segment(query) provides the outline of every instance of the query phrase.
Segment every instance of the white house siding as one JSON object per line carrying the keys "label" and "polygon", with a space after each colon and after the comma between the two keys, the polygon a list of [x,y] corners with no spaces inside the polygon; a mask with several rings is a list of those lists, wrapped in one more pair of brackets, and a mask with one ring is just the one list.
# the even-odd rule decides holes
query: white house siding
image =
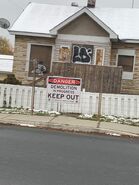
{"label": "white house siding", "polygon": [[0,72],[7,72],[11,73],[13,69],[13,56],[11,55],[0,55]]}
{"label": "white house siding", "polygon": [[11,55],[0,55],[0,80],[4,80],[7,76],[7,74],[12,73],[13,69],[13,56]]}

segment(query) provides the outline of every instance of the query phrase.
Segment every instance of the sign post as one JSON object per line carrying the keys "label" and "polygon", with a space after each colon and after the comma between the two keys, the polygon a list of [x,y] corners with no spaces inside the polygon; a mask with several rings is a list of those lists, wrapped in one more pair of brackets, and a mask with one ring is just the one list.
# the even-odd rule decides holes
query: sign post
{"label": "sign post", "polygon": [[54,76],[48,76],[47,81],[47,96],[48,100],[52,100],[52,99],[56,101],[65,101],[69,102],[78,103],[80,98],[81,88],[82,80],[79,78],[64,77]]}

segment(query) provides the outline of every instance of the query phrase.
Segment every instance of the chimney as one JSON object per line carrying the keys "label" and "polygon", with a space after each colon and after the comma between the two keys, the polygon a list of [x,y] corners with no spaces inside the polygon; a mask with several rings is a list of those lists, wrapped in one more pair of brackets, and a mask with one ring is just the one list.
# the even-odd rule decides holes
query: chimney
{"label": "chimney", "polygon": [[74,2],[72,2],[71,5],[72,6],[78,7],[78,3]]}
{"label": "chimney", "polygon": [[87,7],[90,8],[95,8],[96,0],[88,0]]}

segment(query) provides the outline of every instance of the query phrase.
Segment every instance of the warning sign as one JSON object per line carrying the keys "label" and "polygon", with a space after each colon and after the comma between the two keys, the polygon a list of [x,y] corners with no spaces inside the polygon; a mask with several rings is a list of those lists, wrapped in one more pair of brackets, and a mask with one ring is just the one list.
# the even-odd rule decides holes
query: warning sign
{"label": "warning sign", "polygon": [[79,101],[81,90],[81,82],[82,82],[80,78],[61,77],[53,76],[49,76],[47,79],[47,85],[48,99],[50,100],[52,99],[64,101],[77,102]]}

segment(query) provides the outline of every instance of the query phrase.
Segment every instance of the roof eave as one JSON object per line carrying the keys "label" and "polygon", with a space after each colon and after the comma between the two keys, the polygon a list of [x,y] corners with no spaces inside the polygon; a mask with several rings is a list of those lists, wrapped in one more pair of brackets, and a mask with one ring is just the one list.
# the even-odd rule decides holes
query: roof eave
{"label": "roof eave", "polygon": [[45,33],[47,34],[43,33],[36,33],[32,32],[20,31],[8,30],[10,34],[15,35],[19,35],[30,36],[43,37],[55,38],[57,36],[55,34],[51,34]]}
{"label": "roof eave", "polygon": [[121,39],[119,40],[125,43],[139,43],[139,39]]}
{"label": "roof eave", "polygon": [[10,71],[0,71],[1,74],[12,74],[14,72]]}

